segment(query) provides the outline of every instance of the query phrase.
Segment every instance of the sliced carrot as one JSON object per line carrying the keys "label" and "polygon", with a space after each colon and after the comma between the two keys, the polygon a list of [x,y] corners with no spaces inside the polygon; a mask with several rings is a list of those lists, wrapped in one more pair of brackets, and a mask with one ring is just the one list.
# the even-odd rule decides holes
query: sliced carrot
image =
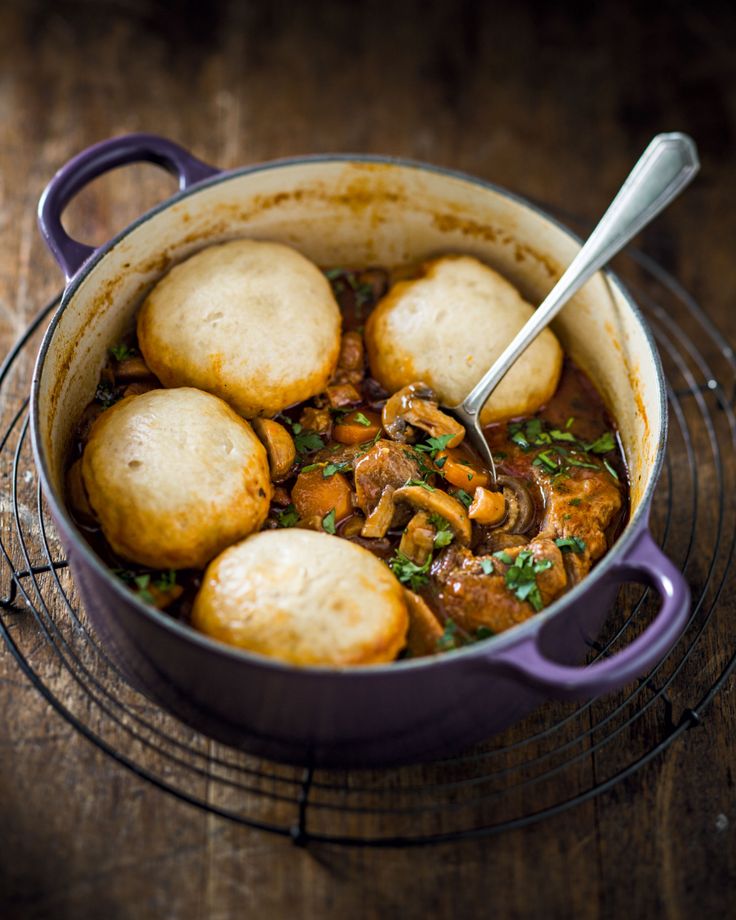
{"label": "sliced carrot", "polygon": [[335,509],[335,521],[339,522],[353,513],[351,498],[351,488],[345,476],[338,472],[325,478],[322,467],[301,472],[298,476],[292,490],[291,497],[300,518],[306,520],[316,517],[323,518]]}
{"label": "sliced carrot", "polygon": [[334,426],[332,436],[337,442],[347,445],[354,445],[372,440],[381,430],[381,421],[378,413],[368,410],[357,410],[350,413],[340,422]]}
{"label": "sliced carrot", "polygon": [[[447,481],[454,486],[470,492],[480,486],[487,488],[490,483],[490,476],[475,463],[471,462],[464,453],[452,449],[438,453],[434,463],[441,467],[441,471]],[[444,463],[441,458],[445,458]]]}

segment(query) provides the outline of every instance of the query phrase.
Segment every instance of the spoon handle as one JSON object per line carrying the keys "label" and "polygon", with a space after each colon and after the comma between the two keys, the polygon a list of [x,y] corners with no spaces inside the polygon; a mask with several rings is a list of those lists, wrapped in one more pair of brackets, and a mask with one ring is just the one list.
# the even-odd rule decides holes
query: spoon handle
{"label": "spoon handle", "polygon": [[517,359],[551,321],[563,306],[592,275],[601,268],[682,191],[698,172],[699,164],[696,147],[692,139],[683,133],[664,133],[656,136],[646,149],[595,229],[552,290],[488,371],[457,408],[470,415],[478,414],[489,396]]}

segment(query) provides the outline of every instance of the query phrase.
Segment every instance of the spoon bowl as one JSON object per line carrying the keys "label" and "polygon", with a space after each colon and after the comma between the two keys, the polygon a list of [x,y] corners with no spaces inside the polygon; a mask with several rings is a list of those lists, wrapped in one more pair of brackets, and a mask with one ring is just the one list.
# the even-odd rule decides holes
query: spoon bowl
{"label": "spoon bowl", "polygon": [[495,389],[515,362],[589,278],[604,266],[639,232],[665,208],[692,180],[699,170],[699,161],[695,142],[686,134],[675,132],[658,134],[647,147],[589,238],[550,292],[491,367],[459,405],[442,407],[466,427],[466,436],[479,453],[497,487],[497,476],[494,460],[480,423],[480,412]]}

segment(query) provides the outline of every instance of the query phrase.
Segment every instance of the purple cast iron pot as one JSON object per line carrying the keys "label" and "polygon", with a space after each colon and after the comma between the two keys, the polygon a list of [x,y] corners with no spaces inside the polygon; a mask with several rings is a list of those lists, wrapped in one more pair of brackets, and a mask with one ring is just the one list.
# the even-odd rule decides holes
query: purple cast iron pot
{"label": "purple cast iron pot", "polygon": [[[134,685],[187,723],[223,742],[278,760],[329,766],[370,766],[434,758],[483,739],[523,716],[548,697],[583,699],[622,687],[658,662],[683,631],[689,612],[689,590],[682,576],[653,541],[646,522],[666,439],[665,381],[651,335],[626,291],[611,273],[596,274],[562,312],[553,327],[569,355],[592,377],[618,422],[631,475],[632,519],[612,549],[581,584],[529,621],[484,642],[434,658],[353,669],[297,668],[220,644],[138,601],[108,570],[89,547],[65,506],[63,487],[65,464],[76,421],[93,394],[108,348],[132,327],[137,305],[170,265],[212,242],[240,236],[278,240],[294,246],[320,265],[396,265],[452,250],[476,255],[509,277],[533,303],[540,301],[580,247],[577,238],[530,204],[481,180],[427,165],[382,157],[324,156],[283,160],[221,173],[172,143],[156,136],[134,135],[99,143],[72,159],[50,182],[38,206],[41,231],[67,278],[66,290],[39,352],[32,388],[32,441],[44,489],[89,617],[102,644]],[[62,209],[86,183],[108,170],[135,161],[152,161],[179,176],[180,192],[151,211],[97,250],[70,238],[61,225]],[[585,667],[579,666],[600,630],[621,583],[645,582],[661,594],[661,608],[646,629],[623,651]]]}

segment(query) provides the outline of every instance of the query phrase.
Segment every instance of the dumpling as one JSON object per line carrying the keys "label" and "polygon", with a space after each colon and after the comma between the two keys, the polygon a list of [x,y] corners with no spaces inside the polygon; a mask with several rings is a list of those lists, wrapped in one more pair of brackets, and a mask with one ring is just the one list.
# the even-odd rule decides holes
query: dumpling
{"label": "dumpling", "polygon": [[365,665],[392,661],[405,644],[409,620],[403,588],[385,564],[367,550],[348,541],[324,533],[295,528],[261,532],[224,551],[209,565],[193,607],[192,622],[195,628],[226,643],[293,664],[330,666]]}
{"label": "dumpling", "polygon": [[101,414],[93,426],[82,457],[82,476],[89,503],[111,548],[124,559],[157,569],[202,568],[220,551],[261,527],[268,513],[272,490],[266,451],[249,424],[219,398],[193,388],[159,389],[124,399]]}
{"label": "dumpling", "polygon": [[[444,404],[459,404],[501,353],[533,312],[532,306],[525,301],[513,285],[492,269],[471,256],[445,256],[426,263],[421,278],[395,283],[371,314],[366,325],[365,336],[371,372],[386,390],[394,392],[415,381],[424,381],[435,390]],[[517,361],[486,403],[481,415],[483,424],[534,413],[551,398],[557,387],[562,365],[562,350],[554,334],[547,328]]]}
{"label": "dumpling", "polygon": [[207,247],[170,270],[154,287],[139,310],[137,329],[139,345],[146,362],[165,387],[193,386],[220,396],[244,417],[271,416],[288,406],[307,399],[323,391],[336,365],[340,345],[341,315],[327,279],[315,265],[294,249],[278,243],[241,239]]}

